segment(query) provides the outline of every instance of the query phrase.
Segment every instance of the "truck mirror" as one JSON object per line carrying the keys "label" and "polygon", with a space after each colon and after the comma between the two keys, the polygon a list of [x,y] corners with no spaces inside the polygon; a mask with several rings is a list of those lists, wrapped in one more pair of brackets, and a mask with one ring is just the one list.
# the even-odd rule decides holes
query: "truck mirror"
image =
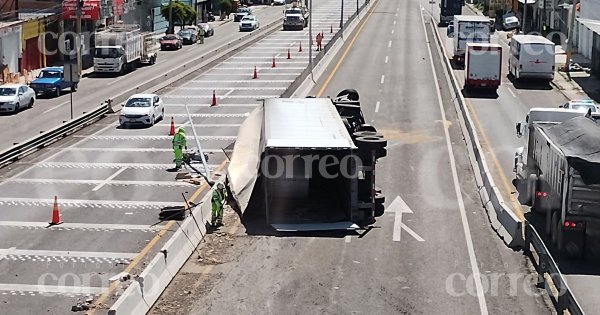
{"label": "truck mirror", "polygon": [[522,123],[520,122],[519,121],[516,125],[516,131],[517,137],[521,137],[522,135]]}
{"label": "truck mirror", "polygon": [[447,28],[447,37],[452,38],[454,37],[454,27],[453,25],[449,25]]}

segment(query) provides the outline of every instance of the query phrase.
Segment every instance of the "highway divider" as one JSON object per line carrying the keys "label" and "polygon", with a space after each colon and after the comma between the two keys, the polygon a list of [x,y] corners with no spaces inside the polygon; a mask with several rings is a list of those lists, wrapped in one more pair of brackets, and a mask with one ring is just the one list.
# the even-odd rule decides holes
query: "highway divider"
{"label": "highway divider", "polygon": [[461,119],[464,124],[463,132],[469,153],[470,162],[473,168],[480,198],[493,228],[508,246],[514,249],[520,249],[524,244],[524,240],[523,223],[504,202],[499,190],[495,184],[491,173],[488,168],[484,152],[481,147],[475,125],[472,120],[462,93],[462,89],[459,85],[451,64],[448,58],[445,46],[437,28],[435,20],[432,17],[429,24],[435,36],[442,55],[442,61],[450,78],[452,93],[457,103],[457,110]]}
{"label": "highway divider", "polygon": [[106,101],[93,110],[55,128],[0,152],[0,168],[10,164],[75,132],[110,114],[118,112],[121,108],[120,104],[126,100],[131,94],[154,92],[185,78],[201,70],[212,67],[224,59],[240,51],[277,30],[282,26],[279,18],[256,31],[250,33],[243,37],[229,42],[211,51],[192,59],[160,76],[146,81]]}
{"label": "highway divider", "polygon": [[522,249],[525,255],[529,257],[538,274],[538,281],[537,286],[546,290],[558,314],[563,314],[567,309],[571,315],[583,315],[584,313],[576,299],[573,295],[557,265],[536,230],[527,222],[522,222],[504,202],[499,190],[495,185],[478,138],[477,132],[468,110],[466,103],[449,59],[444,44],[437,28],[435,20],[431,18],[430,25],[441,51],[443,64],[448,75],[458,113],[461,119],[461,125],[469,153],[469,158],[473,168],[480,198],[486,211],[492,227],[509,247],[516,249]]}

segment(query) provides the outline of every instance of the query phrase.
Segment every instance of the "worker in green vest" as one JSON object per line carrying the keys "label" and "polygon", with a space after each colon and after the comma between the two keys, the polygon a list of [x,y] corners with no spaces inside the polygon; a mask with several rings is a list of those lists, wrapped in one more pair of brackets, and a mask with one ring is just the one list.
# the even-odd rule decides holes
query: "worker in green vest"
{"label": "worker in green vest", "polygon": [[199,31],[199,42],[200,44],[204,44],[204,39],[206,34],[205,33],[204,27],[201,24]]}
{"label": "worker in green vest", "polygon": [[226,199],[226,193],[225,188],[223,183],[217,183],[217,189],[213,190],[213,192],[211,201],[212,205],[212,214],[211,225],[214,227],[222,225],[223,215],[223,209]]}
{"label": "worker in green vest", "polygon": [[182,165],[183,157],[183,149],[187,148],[185,131],[183,127],[180,127],[175,134],[172,141],[175,158],[175,170],[180,170]]}

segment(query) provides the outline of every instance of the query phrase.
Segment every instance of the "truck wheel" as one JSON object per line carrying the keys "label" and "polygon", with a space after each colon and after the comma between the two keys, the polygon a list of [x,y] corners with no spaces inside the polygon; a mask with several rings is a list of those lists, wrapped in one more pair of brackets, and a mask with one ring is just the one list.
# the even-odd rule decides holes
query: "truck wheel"
{"label": "truck wheel", "polygon": [[387,147],[387,140],[381,138],[375,137],[359,137],[355,140],[357,145],[361,151],[367,150],[368,151],[372,150],[376,150]]}
{"label": "truck wheel", "polygon": [[154,56],[150,58],[150,65],[154,65],[156,62],[156,56],[155,58]]}
{"label": "truck wheel", "polygon": [[384,204],[386,199],[385,200],[385,195],[384,195],[380,193],[376,193],[375,198],[375,203],[378,204]]}
{"label": "truck wheel", "polygon": [[348,99],[353,101],[357,101],[359,100],[359,96],[358,92],[354,89],[346,89],[337,94],[337,97],[347,96]]}
{"label": "truck wheel", "polygon": [[56,97],[60,97],[61,95],[61,91],[60,87],[57,86],[55,89],[55,95]]}

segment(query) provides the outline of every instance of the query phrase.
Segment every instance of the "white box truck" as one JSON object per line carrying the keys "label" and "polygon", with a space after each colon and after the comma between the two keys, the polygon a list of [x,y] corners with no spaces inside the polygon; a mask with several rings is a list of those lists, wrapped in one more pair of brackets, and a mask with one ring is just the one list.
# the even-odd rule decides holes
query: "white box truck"
{"label": "white box truck", "polygon": [[526,196],[519,198],[534,211],[545,216],[545,231],[560,253],[568,256],[581,257],[584,253],[597,258],[600,254],[600,248],[596,245],[600,239],[600,155],[597,150],[600,142],[600,127],[595,120],[578,111],[565,109],[534,108],[529,112],[526,121],[517,124],[517,135],[524,137],[524,146],[518,149],[515,158],[515,173],[519,192]]}
{"label": "white box truck", "polygon": [[123,74],[130,70],[135,68],[139,63],[144,62],[151,64],[155,63],[157,56],[158,46],[154,45],[152,35],[148,33],[141,33],[138,25],[133,25],[117,24],[105,30],[101,31],[95,33],[94,68],[94,72],[99,73],[114,73]]}
{"label": "white box truck", "polygon": [[453,60],[457,63],[463,63],[466,50],[467,43],[490,43],[490,21],[489,17],[479,16],[455,15],[453,24],[448,29],[448,36],[453,38]]}
{"label": "white box truck", "polygon": [[501,82],[502,48],[499,44],[478,43],[467,43],[467,46],[465,58],[465,81],[464,86],[465,90],[469,90],[473,88],[482,88],[496,90],[500,86]]}
{"label": "white box truck", "polygon": [[554,77],[555,65],[555,44],[551,41],[542,36],[534,35],[514,35],[511,40],[509,46],[509,74],[513,76],[517,80],[524,78],[543,79],[551,81]]}

